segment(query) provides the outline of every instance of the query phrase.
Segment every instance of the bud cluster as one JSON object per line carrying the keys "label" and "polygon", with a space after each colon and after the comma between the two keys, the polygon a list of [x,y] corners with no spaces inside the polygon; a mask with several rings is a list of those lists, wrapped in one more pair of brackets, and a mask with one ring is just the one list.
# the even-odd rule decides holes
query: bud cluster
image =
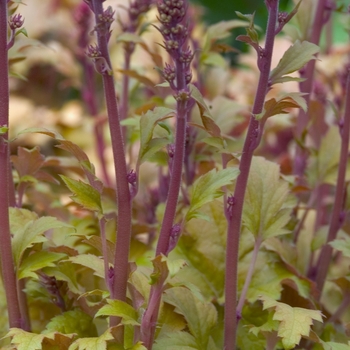
{"label": "bud cluster", "polygon": [[[163,76],[165,80],[169,82],[170,86],[173,90],[182,90],[191,81],[192,75],[190,68],[190,65],[193,58],[193,53],[189,47],[184,47],[188,40],[189,32],[187,24],[183,23],[186,13],[188,4],[186,0],[161,0],[157,5],[159,14],[158,18],[162,25],[160,29],[159,29],[164,39],[164,47],[176,64],[173,66],[167,64],[163,71]],[[184,81],[181,83],[175,78],[181,76],[185,77]],[[181,73],[177,70],[182,69]]]}
{"label": "bud cluster", "polygon": [[152,1],[153,0],[135,0],[130,3],[128,11],[129,20],[129,24],[127,26],[123,25],[125,31],[134,32],[135,32],[138,25],[140,16],[148,11],[149,11]]}

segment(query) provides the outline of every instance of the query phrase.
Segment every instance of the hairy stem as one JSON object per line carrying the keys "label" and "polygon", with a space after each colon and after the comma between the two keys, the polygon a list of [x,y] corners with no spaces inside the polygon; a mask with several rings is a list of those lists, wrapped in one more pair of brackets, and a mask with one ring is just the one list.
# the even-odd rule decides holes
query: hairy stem
{"label": "hairy stem", "polygon": [[[0,134],[0,220],[1,224],[0,235],[0,249],[1,269],[8,308],[9,323],[10,327],[16,327],[21,328],[21,317],[14,263],[11,246],[11,239],[9,217],[9,161],[9,154],[8,133]],[[0,92],[0,126],[9,126],[9,92],[8,69],[7,36],[8,31],[7,14],[7,0],[0,0]]]}
{"label": "hairy stem", "polygon": [[345,185],[345,178],[348,159],[350,124],[350,71],[348,71],[345,99],[346,99],[344,118],[344,123],[341,132],[341,147],[340,156],[336,189],[330,225],[327,238],[327,243],[323,247],[320,254],[317,265],[316,282],[319,291],[322,292],[329,267],[332,257],[332,248],[328,243],[335,239],[338,231],[342,223],[342,214]]}
{"label": "hairy stem", "polygon": [[[117,226],[117,235],[115,251],[114,270],[113,286],[111,296],[114,299],[125,301],[126,296],[128,273],[128,259],[130,247],[131,231],[131,221],[132,217],[131,208],[131,201],[129,188],[129,184],[127,180],[127,169],[124,151],[124,144],[122,134],[122,129],[120,123],[120,117],[117,104],[113,74],[105,72],[102,76],[110,130],[113,150],[113,154],[117,186],[117,205],[118,209]],[[102,56],[110,67],[112,67],[108,49],[108,33],[103,32],[100,28],[100,17],[103,13],[102,0],[92,0],[92,4],[95,15],[98,44]],[[119,320],[113,318],[112,326],[117,324]]]}
{"label": "hairy stem", "polygon": [[269,14],[266,34],[264,55],[262,63],[260,67],[261,72],[258,85],[249,125],[239,166],[240,174],[237,179],[234,195],[235,202],[232,207],[232,211],[228,221],[227,238],[226,263],[225,288],[225,314],[224,349],[228,350],[235,349],[237,321],[236,315],[237,291],[237,279],[238,257],[239,239],[241,227],[242,212],[245,194],[253,153],[258,146],[259,134],[263,131],[259,130],[259,123],[253,116],[262,112],[265,98],[267,92],[275,34],[276,23],[278,12],[278,0],[266,2],[269,10]]}

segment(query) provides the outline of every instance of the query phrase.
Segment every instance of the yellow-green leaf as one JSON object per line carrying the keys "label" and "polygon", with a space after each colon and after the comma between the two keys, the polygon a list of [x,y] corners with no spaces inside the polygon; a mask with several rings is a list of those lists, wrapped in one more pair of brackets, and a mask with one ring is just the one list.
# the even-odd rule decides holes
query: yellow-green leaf
{"label": "yellow-green leaf", "polygon": [[316,45],[306,41],[300,42],[298,39],[284,54],[278,64],[276,68],[272,70],[270,74],[270,78],[271,84],[282,83],[281,79],[286,82],[286,75],[297,71],[303,67],[307,63],[312,59],[316,59],[315,54],[319,53],[319,47]]}
{"label": "yellow-green leaf", "polygon": [[165,302],[175,306],[175,312],[182,314],[185,318],[187,322],[189,330],[194,337],[197,343],[198,349],[206,349],[208,344],[210,332],[216,323],[217,321],[217,312],[213,304],[200,301],[189,289],[182,287],[173,287],[165,291],[164,300]]}
{"label": "yellow-green leaf", "polygon": [[291,208],[284,208],[288,192],[288,183],[280,178],[280,170],[278,165],[261,157],[254,157],[252,163],[249,176],[243,211],[243,222],[245,226],[256,237],[261,237],[264,239],[275,236],[285,234],[290,232],[284,228],[290,218]]}
{"label": "yellow-green leaf", "polygon": [[189,209],[186,216],[186,220],[190,220],[192,218],[198,217],[198,211],[204,204],[208,203],[217,198],[223,195],[221,188],[227,185],[232,184],[233,180],[237,178],[239,172],[238,168],[228,168],[217,171],[213,169],[205,174],[198,178],[193,185],[192,190],[191,201]]}
{"label": "yellow-green leaf", "polygon": [[45,267],[53,267],[56,265],[53,263],[67,256],[65,254],[46,251],[38,251],[40,252],[35,252],[27,257],[21,262],[18,272],[18,279],[29,277],[37,278],[35,271],[39,270]]}
{"label": "yellow-green leaf", "polygon": [[278,336],[282,338],[282,343],[285,349],[292,349],[299,344],[302,336],[308,336],[310,332],[310,329],[313,324],[313,320],[323,322],[322,317],[322,313],[318,310],[311,310],[295,307],[294,308],[284,303],[281,303],[268,297],[262,296],[261,299],[263,301],[264,309],[267,309],[271,308],[275,310],[273,320],[280,321],[278,328]]}
{"label": "yellow-green leaf", "polygon": [[[154,129],[158,122],[174,116],[175,115],[175,111],[171,109],[163,107],[156,107],[153,111],[149,111],[141,117],[140,122],[140,147],[138,163],[141,164],[146,161],[150,154],[153,154],[166,144],[165,140],[161,141],[153,141],[152,139]],[[157,148],[155,152],[150,151],[155,147]],[[163,142],[160,147],[159,142]]]}
{"label": "yellow-green leaf", "polygon": [[96,314],[95,317],[104,316],[117,316],[122,318],[122,323],[126,325],[126,324],[133,325],[140,325],[138,321],[138,314],[136,310],[130,305],[125,302],[118,300],[107,300],[108,304],[103,306]]}
{"label": "yellow-green leaf", "polygon": [[108,330],[98,337],[94,337],[82,338],[76,340],[68,349],[69,350],[106,350],[107,348],[107,341],[113,339],[113,335],[111,334],[109,328]]}
{"label": "yellow-green leaf", "polygon": [[81,255],[74,256],[69,258],[69,260],[76,264],[78,264],[84,266],[93,270],[95,275],[100,277],[103,278],[105,277],[104,264],[103,260],[95,255],[91,254],[79,254]]}

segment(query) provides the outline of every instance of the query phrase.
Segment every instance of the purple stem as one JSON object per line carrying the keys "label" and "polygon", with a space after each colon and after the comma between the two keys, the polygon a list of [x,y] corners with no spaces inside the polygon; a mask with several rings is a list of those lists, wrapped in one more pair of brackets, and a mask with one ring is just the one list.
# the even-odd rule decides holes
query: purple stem
{"label": "purple stem", "polygon": [[237,321],[236,313],[237,293],[237,279],[238,257],[239,241],[243,206],[245,194],[253,153],[258,146],[262,130],[259,130],[259,123],[254,117],[254,115],[261,113],[263,109],[265,97],[268,90],[268,85],[275,34],[276,25],[278,13],[278,0],[265,1],[269,12],[265,44],[264,54],[260,65],[260,76],[253,108],[240,162],[240,174],[237,179],[234,195],[235,202],[232,207],[232,211],[228,221],[227,236],[226,266],[225,285],[225,314],[224,349],[228,350],[235,349]]}
{"label": "purple stem", "polygon": [[321,296],[327,274],[332,257],[332,248],[328,243],[335,239],[342,222],[341,218],[342,212],[345,187],[345,178],[348,161],[349,138],[350,128],[350,73],[348,70],[345,99],[346,102],[344,116],[344,123],[341,129],[341,148],[337,180],[336,189],[330,225],[328,233],[327,242],[323,247],[320,254],[317,265],[316,282],[318,288]]}
{"label": "purple stem", "polygon": [[[9,216],[9,168],[10,170],[8,134],[0,135],[0,220],[1,224],[0,237],[0,249],[1,269],[8,308],[9,323],[10,327],[22,327],[20,308],[18,298],[18,293],[13,256],[12,255]],[[9,126],[9,92],[8,69],[7,35],[8,31],[7,12],[7,0],[0,0],[0,92],[0,126]]]}
{"label": "purple stem", "polygon": [[105,154],[104,155],[106,147],[105,142],[103,135],[103,129],[104,125],[98,119],[98,113],[96,97],[97,96],[95,84],[95,72],[93,66],[87,59],[85,55],[79,58],[82,65],[85,73],[86,83],[86,88],[84,89],[83,96],[84,99],[90,114],[95,120],[94,132],[96,145],[96,149],[102,172],[104,181],[107,186],[111,187],[112,183],[109,175],[107,169]]}
{"label": "purple stem", "polygon": [[[131,206],[131,200],[129,188],[129,184],[127,180],[127,169],[124,150],[124,145],[116,96],[113,75],[102,73],[105,98],[107,107],[108,117],[111,136],[117,187],[117,205],[118,209],[117,226],[117,237],[115,251],[113,286],[111,296],[114,299],[126,301],[126,297],[128,273],[128,259],[130,247],[131,233],[131,221],[132,217]],[[103,14],[102,0],[92,0],[92,4],[95,15],[97,36],[99,49],[102,56],[110,67],[112,67],[108,49],[108,34],[103,32],[100,28],[100,21],[99,17]],[[114,317],[111,321],[111,326],[117,325],[120,320]]]}

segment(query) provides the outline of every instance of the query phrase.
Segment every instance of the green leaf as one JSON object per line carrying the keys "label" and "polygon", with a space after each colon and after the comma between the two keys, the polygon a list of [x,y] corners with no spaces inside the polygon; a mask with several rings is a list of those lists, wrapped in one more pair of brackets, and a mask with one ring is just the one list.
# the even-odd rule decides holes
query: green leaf
{"label": "green leaf", "polygon": [[336,126],[331,126],[325,136],[323,136],[322,140],[317,154],[311,158],[308,169],[308,173],[309,181],[314,184],[318,183],[318,184],[322,183],[335,184],[337,177],[341,143],[339,132],[339,128]]}
{"label": "green leaf", "polygon": [[189,330],[196,340],[198,349],[206,349],[208,344],[211,329],[213,328],[217,321],[217,312],[213,304],[200,301],[189,289],[182,287],[173,287],[165,291],[163,300],[167,303],[175,306],[175,312],[182,314],[185,318],[187,322]]}
{"label": "green leaf", "polygon": [[239,171],[237,168],[228,168],[217,171],[214,169],[201,176],[197,179],[193,185],[192,189],[191,202],[189,209],[186,215],[186,219],[187,221],[193,218],[198,217],[198,210],[205,204],[210,202],[219,197],[223,195],[221,188],[224,186],[231,184],[233,180],[237,178]]}
{"label": "green leaf", "polygon": [[[141,164],[149,158],[149,154],[153,154],[160,149],[159,141],[153,141],[152,139],[154,129],[158,122],[162,121],[175,115],[175,111],[171,109],[163,107],[156,107],[153,111],[149,111],[144,115],[140,118],[140,147],[138,163]],[[158,149],[154,152],[150,152],[153,146]],[[162,146],[164,145],[164,141],[160,141],[163,142]]]}
{"label": "green leaf", "polygon": [[153,347],[154,350],[199,350],[198,346],[194,337],[190,334],[186,332],[180,331],[176,331],[174,332],[169,332],[165,333],[162,337],[158,337]]}
{"label": "green leaf", "polygon": [[86,337],[98,334],[92,318],[90,316],[78,309],[75,310],[67,311],[60,315],[53,317],[46,327],[46,332],[50,332],[55,331],[65,334],[69,334],[76,333],[80,337]]}
{"label": "green leaf", "polygon": [[281,79],[285,79],[285,76],[296,71],[300,69],[307,63],[311,60],[316,58],[315,54],[319,53],[319,47],[316,45],[306,41],[300,42],[298,39],[284,54],[278,64],[276,68],[271,71],[270,76],[271,85],[282,82]]}
{"label": "green leaf", "polygon": [[349,350],[350,348],[350,341],[346,344],[334,342],[323,342],[321,339],[321,343],[324,349],[325,350]]}
{"label": "green leaf", "polygon": [[82,338],[76,340],[68,349],[69,350],[106,350],[107,348],[107,341],[113,339],[113,335],[111,334],[109,328],[108,330],[98,337],[94,337]]}
{"label": "green leaf", "polygon": [[0,126],[0,135],[3,135],[7,133],[9,129],[7,126]]}
{"label": "green leaf", "polygon": [[75,180],[67,177],[61,174],[60,176],[66,185],[73,194],[70,198],[76,203],[87,209],[92,211],[96,211],[100,214],[102,214],[102,210],[100,193],[94,188],[89,184],[83,182],[79,180]]}
{"label": "green leaf", "polygon": [[329,243],[333,248],[338,250],[339,252],[340,250],[345,257],[350,257],[350,237],[347,236],[343,238],[345,239],[337,239]]}
{"label": "green leaf", "polygon": [[53,263],[67,256],[64,254],[45,251],[38,251],[40,252],[35,252],[24,259],[21,263],[19,267],[18,274],[18,279],[29,277],[37,278],[37,274],[33,272],[41,269],[45,267],[54,267],[55,265]]}
{"label": "green leaf", "polygon": [[288,194],[288,183],[284,180],[280,179],[280,170],[278,165],[272,162],[268,161],[261,157],[254,157],[252,163],[249,175],[248,182],[243,211],[243,222],[245,226],[256,238],[261,237],[264,239],[275,236],[285,234],[289,232],[285,227],[290,218],[291,208],[283,208]]}
{"label": "green leaf", "polygon": [[130,305],[122,301],[118,300],[107,300],[108,304],[103,306],[96,314],[95,317],[104,316],[117,316],[122,318],[122,323],[126,325],[134,325],[136,326],[141,324],[138,321],[138,314],[136,310]]}
{"label": "green leaf", "polygon": [[225,252],[226,242],[226,238],[227,222],[224,214],[224,210],[222,201],[217,200],[203,206],[201,211],[210,218],[210,221],[203,221],[203,219],[195,218],[186,223],[184,229],[177,246],[172,253],[177,258],[186,260],[188,265],[185,269],[180,270],[176,276],[181,282],[186,284],[190,289],[189,284],[194,284],[200,291],[203,296],[208,300],[212,298],[220,299],[223,297],[224,289]]}
{"label": "green leaf", "polygon": [[187,265],[186,261],[182,259],[169,259],[168,257],[164,256],[162,256],[162,261],[165,261],[167,264],[168,269],[170,278],[171,277],[174,277],[179,271]]}
{"label": "green leaf", "polygon": [[78,264],[84,266],[93,270],[95,275],[104,279],[105,277],[104,261],[100,258],[95,255],[91,254],[79,254],[81,255],[74,256],[69,258],[69,260],[75,264]]}
{"label": "green leaf", "polygon": [[133,33],[125,32],[121,33],[123,34],[118,35],[117,39],[116,40],[117,42],[132,43],[138,44],[139,43],[144,43],[144,42],[140,36]]}
{"label": "green leaf", "polygon": [[[32,221],[27,221],[24,226],[19,228],[15,231],[10,231],[13,235],[12,247],[16,266],[19,266],[20,262],[24,252],[27,248],[31,247],[36,243],[44,242],[48,240],[46,238],[43,234],[47,231],[53,229],[59,228],[66,227],[72,228],[72,226],[62,222],[58,221],[55,217],[42,217],[36,220]],[[14,218],[11,214],[21,209],[14,209],[10,211],[10,220],[13,220]]]}
{"label": "green leaf", "polygon": [[292,349],[299,344],[302,336],[308,336],[310,332],[310,328],[313,324],[313,320],[323,322],[322,317],[322,313],[318,310],[310,310],[296,307],[294,308],[286,304],[278,302],[270,298],[262,296],[261,299],[263,301],[264,309],[274,308],[275,312],[273,318],[275,320],[280,321],[278,329],[278,336],[282,338],[282,343],[285,349]]}

